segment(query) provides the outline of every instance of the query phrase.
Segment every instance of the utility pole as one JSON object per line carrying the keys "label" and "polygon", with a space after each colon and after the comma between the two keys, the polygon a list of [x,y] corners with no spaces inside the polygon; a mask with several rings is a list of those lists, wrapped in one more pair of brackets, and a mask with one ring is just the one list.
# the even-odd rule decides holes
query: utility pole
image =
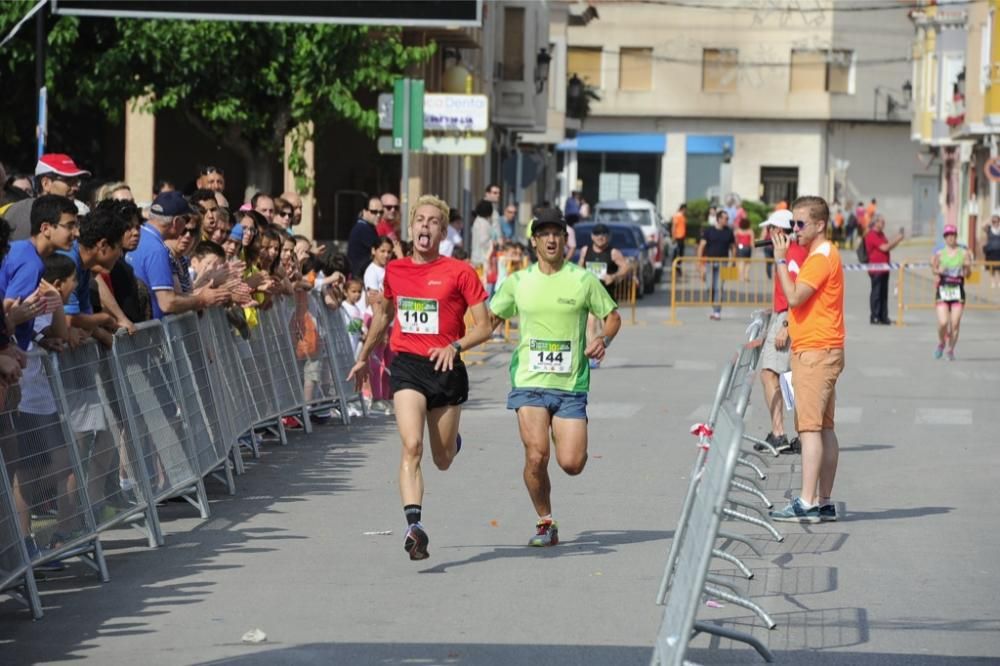
{"label": "utility pole", "polygon": [[35,15],[35,84],[37,95],[37,115],[36,126],[37,148],[37,158],[41,158],[45,148],[47,129],[47,92],[45,84],[46,36],[46,22],[44,8],[40,8]]}

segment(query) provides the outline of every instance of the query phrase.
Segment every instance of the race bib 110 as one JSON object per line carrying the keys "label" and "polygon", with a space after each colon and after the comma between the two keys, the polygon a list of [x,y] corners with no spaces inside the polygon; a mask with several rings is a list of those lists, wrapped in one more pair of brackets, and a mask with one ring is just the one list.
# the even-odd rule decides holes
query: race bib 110
{"label": "race bib 110", "polygon": [[399,298],[397,304],[397,316],[401,329],[405,333],[429,335],[435,335],[439,333],[439,309],[437,300],[433,299],[405,298]]}

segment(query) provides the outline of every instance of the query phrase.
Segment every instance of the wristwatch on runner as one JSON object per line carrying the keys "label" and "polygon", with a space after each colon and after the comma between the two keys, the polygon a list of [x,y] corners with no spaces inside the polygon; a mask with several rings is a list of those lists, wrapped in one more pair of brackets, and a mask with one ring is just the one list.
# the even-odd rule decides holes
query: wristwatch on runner
{"label": "wristwatch on runner", "polygon": [[603,344],[605,348],[609,347],[610,344],[612,339],[607,336],[603,336],[602,339]]}
{"label": "wristwatch on runner", "polygon": [[451,345],[455,350],[458,354],[462,352],[462,346],[460,342],[456,340],[451,343]]}

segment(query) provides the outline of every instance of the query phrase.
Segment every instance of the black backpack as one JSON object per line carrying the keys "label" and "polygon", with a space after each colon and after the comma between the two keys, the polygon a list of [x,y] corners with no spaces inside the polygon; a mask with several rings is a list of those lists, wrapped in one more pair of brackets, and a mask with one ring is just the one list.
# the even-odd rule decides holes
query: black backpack
{"label": "black backpack", "polygon": [[870,261],[869,260],[867,249],[865,242],[865,237],[867,234],[861,236],[859,243],[856,249],[856,254],[859,262],[866,264]]}

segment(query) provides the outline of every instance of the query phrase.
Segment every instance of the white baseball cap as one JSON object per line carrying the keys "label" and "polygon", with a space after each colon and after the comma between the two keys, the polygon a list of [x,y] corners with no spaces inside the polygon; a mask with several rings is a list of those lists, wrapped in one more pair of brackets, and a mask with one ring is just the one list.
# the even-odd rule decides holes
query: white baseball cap
{"label": "white baseball cap", "polygon": [[767,220],[760,225],[761,228],[769,226],[779,228],[787,231],[792,229],[792,222],[793,216],[791,211],[786,209],[773,211],[770,215]]}

